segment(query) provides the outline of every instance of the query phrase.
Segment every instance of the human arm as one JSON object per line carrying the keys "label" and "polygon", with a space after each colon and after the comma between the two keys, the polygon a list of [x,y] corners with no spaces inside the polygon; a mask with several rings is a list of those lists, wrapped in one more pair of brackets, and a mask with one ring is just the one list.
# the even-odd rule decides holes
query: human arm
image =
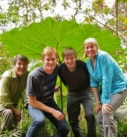
{"label": "human arm", "polygon": [[92,90],[94,95],[96,107],[95,105],[95,112],[98,113],[98,112],[102,107],[102,105],[98,95],[98,87],[93,87]]}
{"label": "human arm", "polygon": [[98,59],[96,63],[97,63],[98,76],[100,75],[100,78],[98,77],[98,81],[101,85],[101,91],[102,89],[101,93],[102,92],[100,97],[102,105],[102,112],[105,113],[110,113],[112,110],[112,106],[110,104],[110,100],[112,89],[113,72],[113,68],[112,65],[114,62],[114,61],[110,55],[105,52],[103,52],[98,55]]}
{"label": "human arm", "polygon": [[[90,59],[88,63],[87,61],[87,66],[90,73],[90,85],[94,90],[96,94],[96,96],[95,94],[96,99],[95,99],[97,103],[100,99],[101,104],[110,104],[111,88],[113,74],[112,61],[113,61],[111,57],[107,54],[104,52],[99,52],[97,56],[96,57],[96,64],[94,70],[91,66],[91,64]],[[99,87],[99,92],[98,92],[97,88],[94,87]],[[108,105],[106,105],[106,108],[111,107]],[[97,98],[97,95],[100,97]],[[100,104],[96,105],[99,106],[100,106]],[[99,96],[98,94],[100,94]]]}
{"label": "human arm", "polygon": [[112,110],[113,108],[110,103],[111,91],[112,93],[111,89],[112,91],[111,87],[112,89],[113,72],[113,69],[112,64],[113,64],[115,63],[112,57],[108,54],[104,54],[104,56],[103,54],[100,61],[102,68],[102,104],[103,102],[102,109],[102,113],[105,114],[109,114]]}
{"label": "human arm", "polygon": [[55,92],[59,92],[60,88],[60,86],[56,86],[55,88]]}
{"label": "human arm", "polygon": [[7,108],[11,109],[14,115],[15,121],[18,122],[21,120],[21,112],[13,105],[9,105],[11,106],[7,106]]}
{"label": "human arm", "polygon": [[60,79],[63,83],[66,87],[67,85],[66,81],[63,76],[64,74],[63,73],[65,70],[65,63],[61,64],[58,68],[58,74],[60,78]]}
{"label": "human arm", "polygon": [[28,96],[28,101],[29,105],[31,105],[33,107],[48,113],[52,114],[57,120],[61,120],[64,119],[64,114],[58,110],[55,109],[48,106],[41,102],[36,99],[36,96]]}
{"label": "human arm", "polygon": [[110,100],[112,89],[113,72],[113,67],[112,65],[114,61],[113,60],[110,56],[110,55],[104,52],[103,54],[102,52],[102,56],[101,54],[98,61],[100,65],[100,72],[102,79],[101,77],[102,92],[101,100],[103,104],[110,104]]}
{"label": "human arm", "polygon": [[91,65],[91,61],[89,59],[87,62],[87,68],[89,72],[90,76],[90,86],[92,89],[94,95],[95,101],[95,112],[98,113],[98,112],[102,107],[102,106],[99,95],[99,85],[97,73],[94,73],[93,69]]}
{"label": "human arm", "polygon": [[[14,117],[17,123],[18,122],[21,120],[21,113],[16,107],[17,104],[19,99],[20,95],[21,92],[19,92],[24,90],[20,90],[19,85],[17,79],[17,77],[14,71],[12,70],[14,69],[11,69],[7,71],[2,75],[2,77],[0,81],[0,104],[4,107],[12,110],[12,111],[14,115]],[[21,89],[23,89],[24,86],[25,88],[25,84],[23,85],[22,83],[21,87],[22,85]]]}
{"label": "human arm", "polygon": [[11,99],[11,96],[13,96],[13,92],[12,94],[10,90],[11,89],[11,85],[12,81],[11,83],[11,78],[7,77],[2,77],[2,79],[0,81],[0,103],[1,103],[3,107],[7,107],[8,106],[13,105],[13,103]]}
{"label": "human arm", "polygon": [[24,74],[21,79],[19,83],[18,78],[14,70],[15,69],[9,69],[11,70],[7,70],[6,73],[5,71],[1,78],[0,83],[0,105],[1,103],[3,107],[5,107],[15,104],[17,105],[19,100],[21,97],[21,95],[24,90],[26,86],[26,84],[27,74]]}
{"label": "human arm", "polygon": [[113,108],[112,107],[110,104],[102,104],[99,99],[98,93],[98,89],[99,88],[96,87],[92,88],[94,95],[96,104],[95,111],[97,114],[99,110],[102,109],[102,113],[107,114],[111,112]]}

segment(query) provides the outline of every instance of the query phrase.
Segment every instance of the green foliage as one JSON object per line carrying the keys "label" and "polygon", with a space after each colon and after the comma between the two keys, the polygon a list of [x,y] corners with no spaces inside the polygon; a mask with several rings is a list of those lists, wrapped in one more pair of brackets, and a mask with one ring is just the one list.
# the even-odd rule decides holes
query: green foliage
{"label": "green foliage", "polygon": [[[97,39],[101,49],[107,51],[118,61],[122,68],[126,70],[127,67],[122,65],[126,63],[126,59],[124,55],[127,53],[123,49],[119,50],[120,46],[120,39],[107,30],[102,30],[93,25],[89,24],[78,24],[74,21],[69,21],[65,20],[60,22],[61,21],[56,21],[51,18],[47,18],[43,20],[44,16],[43,11],[48,11],[49,9],[53,13],[56,4],[54,0],[45,1],[45,4],[41,4],[39,0],[23,0],[25,1],[18,0],[16,1],[10,0],[9,8],[7,13],[0,14],[0,22],[1,26],[7,26],[9,22],[15,23],[15,27],[21,25],[20,27],[4,33],[0,37],[0,41],[2,41],[5,49],[9,50],[9,55],[6,50],[0,47],[0,64],[1,68],[0,69],[0,73],[1,73],[8,68],[10,68],[10,57],[8,56],[13,56],[19,53],[25,54],[29,57],[37,60],[38,61],[33,60],[29,69],[32,70],[41,63],[38,60],[40,60],[42,49],[47,45],[49,45],[57,48],[61,61],[61,52],[65,46],[71,46],[75,48],[78,53],[78,57],[82,59],[83,53],[82,44],[85,39],[89,37],[94,37]],[[104,15],[110,13],[110,9],[105,6],[104,0],[96,0],[91,10],[89,7],[85,10],[83,14],[84,22],[99,22],[103,28],[106,24],[100,23],[95,17],[91,15],[91,11],[95,14],[100,16],[105,17]],[[50,122],[46,121],[47,122],[45,126],[41,131],[40,136],[48,137],[52,135],[54,128]],[[24,105],[20,108],[22,109],[23,119],[21,126],[27,129],[30,124],[31,120],[28,113],[24,108]],[[127,127],[125,123],[120,122],[118,125],[118,131],[121,136],[119,137],[124,137],[124,133],[126,133],[126,127]],[[64,109],[66,106],[66,97],[64,93],[63,98],[61,98],[60,93],[55,93],[58,94],[55,99],[61,108],[61,99],[63,100]],[[83,132],[86,132],[85,122],[82,119],[84,118],[84,114],[82,113],[80,119],[81,121],[81,125]],[[40,23],[34,23],[27,27],[21,28],[22,25],[27,25],[32,22],[36,22],[37,19],[42,20]],[[64,8],[66,9],[71,6],[71,3],[64,1],[63,4]],[[115,19],[113,17],[108,23],[114,28],[115,23]],[[119,19],[123,24],[126,24],[126,20],[120,14]],[[21,8],[27,10],[21,15],[18,14]],[[63,20],[64,17],[60,17],[59,15],[55,15],[57,20]],[[35,13],[36,9],[40,12],[38,15]],[[74,13],[78,13],[83,12],[78,10]],[[65,87],[63,87],[63,92],[66,93]],[[76,9],[80,9],[77,4]],[[22,20],[22,24],[17,23]],[[121,1],[126,2],[126,0],[118,0]],[[4,27],[0,27],[4,30],[5,32]],[[80,3],[78,0],[74,1]],[[72,16],[73,20],[74,18],[73,14]],[[85,18],[86,15],[89,18]],[[25,104],[21,102],[21,105]],[[65,108],[64,110],[65,114],[66,112]],[[69,137],[73,135],[70,134]],[[8,132],[7,135],[8,137]]]}
{"label": "green foliage", "polygon": [[102,14],[102,13],[106,15],[109,14],[111,9],[105,4],[105,0],[94,0],[92,3],[92,7],[95,13],[98,15]]}
{"label": "green foliage", "polygon": [[12,59],[10,58],[7,50],[6,51],[4,47],[1,43],[0,46],[0,76],[5,70],[10,68],[12,64]]}
{"label": "green foliage", "polygon": [[126,2],[126,0],[118,0],[118,2]]}
{"label": "green foliage", "polygon": [[22,29],[18,28],[16,28],[10,31],[2,33],[0,39],[0,40],[6,47],[9,52],[10,55],[13,56],[20,53],[24,54],[31,58],[39,59],[41,57],[41,53],[44,47],[48,45],[48,46],[52,46],[56,48],[59,54],[59,61],[61,61],[61,53],[64,47],[71,46],[77,51],[79,57],[83,57],[83,42],[86,38],[90,37],[94,37],[97,39],[101,49],[108,51],[112,56],[115,56],[115,53],[116,49],[120,47],[120,39],[109,31],[107,30],[102,30],[93,25],[89,24],[77,24],[74,20],[68,21],[67,20],[61,21],[57,21],[50,17],[49,17],[39,23],[34,23],[27,27],[23,27]]}
{"label": "green foliage", "polygon": [[119,137],[127,137],[127,131],[126,133],[127,129],[127,122],[125,121],[118,121],[118,131]]}
{"label": "green foliage", "polygon": [[125,73],[127,73],[127,60],[126,62],[127,58],[126,56],[127,52],[127,48],[121,48],[123,47],[119,48],[116,52],[116,57],[118,61],[118,63],[121,68],[124,72]]}

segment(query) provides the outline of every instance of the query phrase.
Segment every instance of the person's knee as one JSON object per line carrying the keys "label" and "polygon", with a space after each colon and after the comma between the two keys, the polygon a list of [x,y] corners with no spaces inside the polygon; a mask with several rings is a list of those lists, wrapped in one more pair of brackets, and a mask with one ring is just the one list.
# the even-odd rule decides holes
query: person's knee
{"label": "person's knee", "polygon": [[9,118],[13,118],[13,113],[11,109],[6,109],[6,111],[4,113],[4,117]]}
{"label": "person's knee", "polygon": [[91,125],[95,125],[96,124],[96,120],[94,115],[92,114],[93,115],[89,115],[85,116],[86,121],[89,126]]}
{"label": "person's knee", "polygon": [[69,131],[69,127],[67,123],[63,123],[61,126],[61,129],[60,129],[63,133],[68,134]]}
{"label": "person's knee", "polygon": [[45,122],[45,118],[43,117],[36,117],[38,118],[34,119],[34,124],[39,125],[37,126],[42,126]]}
{"label": "person's knee", "polygon": [[65,126],[61,128],[61,131],[62,135],[67,135],[69,132],[69,127],[67,126]]}
{"label": "person's knee", "polygon": [[92,121],[90,120],[95,121],[95,115],[94,114],[90,114],[90,115],[85,116],[86,120]]}
{"label": "person's knee", "polygon": [[102,123],[102,119],[103,115],[102,117],[102,111],[100,110],[97,114],[96,119],[98,120],[96,121]]}
{"label": "person's knee", "polygon": [[66,125],[65,127],[64,125],[63,132],[68,133],[69,131],[69,126]]}
{"label": "person's knee", "polygon": [[3,122],[2,120],[1,128],[1,132],[4,132],[2,131],[8,129],[9,130],[13,128],[13,123],[14,117],[13,113],[11,109],[7,109],[3,111],[5,112],[2,113]]}

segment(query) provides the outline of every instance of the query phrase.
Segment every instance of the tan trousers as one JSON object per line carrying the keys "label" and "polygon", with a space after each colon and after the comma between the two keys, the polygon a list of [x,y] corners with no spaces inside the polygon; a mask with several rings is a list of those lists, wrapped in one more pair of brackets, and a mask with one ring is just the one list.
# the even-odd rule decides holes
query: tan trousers
{"label": "tan trousers", "polygon": [[114,117],[114,115],[116,111],[117,108],[121,105],[122,105],[122,104],[124,100],[127,96],[127,90],[124,91],[119,93],[117,93],[112,95],[111,98],[111,105],[113,106],[113,110],[112,113],[108,114],[102,114],[102,110],[99,111],[97,115],[97,122],[99,126],[102,136],[103,137],[115,137],[119,136],[117,134],[117,122]]}
{"label": "tan trousers", "polygon": [[14,116],[12,110],[10,109],[5,108],[0,105],[0,116],[2,116],[2,119],[0,127],[0,133],[4,132],[2,131],[4,130],[8,130],[13,129],[14,125]]}

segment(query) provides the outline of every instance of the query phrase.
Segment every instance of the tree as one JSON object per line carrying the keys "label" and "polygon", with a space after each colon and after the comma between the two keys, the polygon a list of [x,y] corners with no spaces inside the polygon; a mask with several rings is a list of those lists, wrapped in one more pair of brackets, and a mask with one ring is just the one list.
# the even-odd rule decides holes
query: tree
{"label": "tree", "polygon": [[[85,38],[90,37],[95,37],[98,41],[101,48],[102,49],[107,51],[118,60],[117,54],[122,51],[120,46],[121,42],[118,36],[116,36],[117,32],[115,24],[115,19],[114,12],[106,5],[104,0],[96,0],[91,3],[91,6],[84,9],[83,5],[83,1],[79,0],[42,0],[43,1],[37,0],[9,0],[9,7],[6,13],[1,12],[0,21],[0,25],[3,29],[5,27],[2,32],[5,32],[0,35],[0,41],[5,45],[3,46],[9,50],[9,55],[12,56],[19,53],[22,53],[26,55],[31,58],[37,59],[40,58],[41,53],[43,48],[47,45],[53,46],[58,50],[59,56],[59,62],[61,62],[61,52],[64,47],[69,46],[73,46],[76,50],[80,59],[83,57],[83,53],[82,44]],[[53,14],[58,2],[62,2],[62,7],[66,10],[70,8],[75,11],[70,15],[67,21],[66,16],[62,16],[59,14]],[[11,28],[7,29],[8,24],[14,24],[14,29]],[[84,18],[79,24],[77,18]],[[50,18],[51,14],[53,18]],[[110,14],[110,19],[109,17]],[[73,5],[72,2],[73,1]]]}

